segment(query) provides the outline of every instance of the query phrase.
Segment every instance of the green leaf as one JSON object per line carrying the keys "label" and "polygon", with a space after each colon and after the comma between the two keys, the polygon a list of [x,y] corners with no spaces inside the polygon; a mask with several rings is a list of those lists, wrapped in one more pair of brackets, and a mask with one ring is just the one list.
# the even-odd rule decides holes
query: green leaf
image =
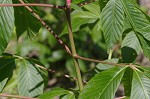
{"label": "green leaf", "polygon": [[76,14],[72,19],[72,23],[73,31],[74,32],[78,31],[82,25],[89,23],[93,23],[99,18],[91,12],[87,11],[84,11],[84,13],[81,12],[77,13]]}
{"label": "green leaf", "polygon": [[[72,18],[72,31],[75,32],[79,31],[81,27],[82,26],[86,24],[90,24],[95,22],[100,19],[100,10],[99,6],[97,2],[93,3],[91,3],[85,6],[84,5],[84,9],[85,9],[87,10],[83,11],[76,10],[71,13],[71,18],[72,16],[71,20]],[[67,34],[68,30],[67,31],[67,27],[66,25],[60,36],[65,35],[63,34]],[[91,8],[93,9],[95,10],[91,10]]]}
{"label": "green leaf", "polygon": [[[106,70],[114,67],[114,66],[106,64],[101,64],[100,62],[97,66],[96,64],[96,69],[101,70]],[[109,62],[118,63],[118,59],[114,59],[116,58],[107,60],[104,61]]]}
{"label": "green leaf", "polygon": [[143,36],[138,34],[138,37],[142,48],[145,56],[147,56],[150,60],[150,41],[149,41],[143,37]]}
{"label": "green leaf", "polygon": [[72,8],[81,12],[83,12],[82,8],[75,4],[71,3],[71,8]]}
{"label": "green leaf", "polygon": [[134,6],[134,3],[133,3],[128,0],[120,0],[123,6],[125,13],[126,14],[129,21],[134,30],[140,29],[149,25],[150,23],[146,17],[142,12],[142,11],[137,8],[135,4]]}
{"label": "green leaf", "polygon": [[126,33],[127,32],[128,33],[130,29],[131,32],[132,27],[126,15],[126,18],[124,20],[124,24],[123,29],[124,27],[123,31]]}
{"label": "green leaf", "polygon": [[123,41],[121,46],[122,48],[126,46],[127,47],[129,47],[135,50],[138,55],[140,52],[141,46],[140,48],[140,43],[134,31],[132,31],[128,33],[123,40]]}
{"label": "green leaf", "polygon": [[72,0],[72,3],[76,4],[80,3],[84,1],[87,1],[85,0]]}
{"label": "green leaf", "polygon": [[[68,94],[72,94],[73,93],[69,91],[62,88],[54,88],[48,92],[45,93],[39,96],[40,99],[53,99],[57,96],[60,96]],[[71,97],[70,99],[72,99]]]}
{"label": "green leaf", "polygon": [[133,62],[139,53],[140,53],[141,49],[140,43],[134,31],[132,31],[128,33],[123,40],[121,47],[122,49],[122,58],[124,62],[129,62],[127,63]]}
{"label": "green leaf", "polygon": [[150,79],[145,75],[141,72],[135,71],[134,70],[133,75],[132,86],[131,95],[130,99],[150,99],[150,85],[149,87],[150,83]]}
{"label": "green leaf", "polygon": [[102,11],[104,7],[105,7],[109,0],[99,0],[100,10]]}
{"label": "green leaf", "polygon": [[15,60],[13,58],[9,58],[3,57],[1,58],[0,59],[0,91],[1,93],[3,89],[8,81],[11,77],[13,73],[13,70],[15,66]]}
{"label": "green leaf", "polygon": [[97,15],[98,18],[100,18],[100,7],[98,3],[99,2],[94,2],[87,5],[84,5],[84,8],[95,15]]}
{"label": "green leaf", "polygon": [[103,33],[104,31],[104,35],[106,42],[106,44],[109,51],[113,45],[119,40],[123,32],[123,28],[124,14],[121,2],[119,1],[121,0],[110,0],[107,4],[102,11],[101,15],[102,29]]}
{"label": "green leaf", "polygon": [[125,96],[130,96],[131,90],[132,81],[133,75],[133,71],[129,66],[125,71],[124,75],[122,80],[124,88]]}
{"label": "green leaf", "polygon": [[87,84],[84,88],[82,92],[80,93],[79,98],[80,99],[113,99],[116,91],[118,87],[123,76],[124,72],[126,68],[127,67],[120,67],[122,68],[115,67],[113,68],[112,68],[106,71],[100,73],[94,76]]}
{"label": "green leaf", "polygon": [[143,34],[143,37],[150,41],[150,25],[147,26],[137,30],[142,36]]}
{"label": "green leaf", "polygon": [[[41,77],[42,76],[44,83],[45,86],[47,86],[48,80],[48,71],[44,69],[41,68],[37,68],[40,73]],[[33,63],[37,65],[35,66],[39,66],[45,68],[43,64],[38,60],[30,58],[27,58],[27,60],[31,60],[29,61]]]}
{"label": "green leaf", "polygon": [[69,93],[71,94],[68,94],[62,97],[61,99],[76,99],[74,93]]}
{"label": "green leaf", "polygon": [[98,22],[91,24],[91,26],[95,26],[91,28],[90,34],[92,39],[94,43],[96,43],[100,42],[101,39],[102,41],[102,30],[100,28],[100,20],[98,20]]}
{"label": "green leaf", "polygon": [[18,66],[19,67],[20,67],[19,71],[18,84],[18,89],[19,95],[27,96],[29,97],[33,97],[38,96],[38,95],[43,93],[44,83],[44,81],[38,69],[35,65],[35,64],[30,61],[25,59],[20,59],[22,60],[17,60],[16,62]]}
{"label": "green leaf", "polygon": [[[35,19],[34,15],[30,12],[24,7],[16,7],[14,8],[15,12],[15,23],[17,36],[19,39],[20,35],[21,35],[26,31],[29,37],[31,38],[35,36],[41,27],[41,25],[40,21],[36,18]],[[33,11],[37,13],[38,12],[38,8],[36,7],[31,7]],[[29,3],[33,3],[36,1],[32,0],[26,0],[24,2]],[[21,3],[17,0],[13,0],[13,3]]]}
{"label": "green leaf", "polygon": [[[0,7],[0,55],[3,53],[7,46],[9,42],[13,32],[14,28],[14,12],[13,7]],[[12,0],[0,0],[0,4],[12,4]]]}

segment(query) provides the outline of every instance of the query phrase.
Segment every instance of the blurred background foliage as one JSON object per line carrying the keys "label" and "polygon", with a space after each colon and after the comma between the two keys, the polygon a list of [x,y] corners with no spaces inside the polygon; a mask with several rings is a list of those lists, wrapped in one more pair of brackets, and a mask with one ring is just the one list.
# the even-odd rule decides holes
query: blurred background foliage
{"label": "blurred background foliage", "polygon": [[[45,65],[46,67],[56,71],[63,74],[67,74],[73,77],[75,77],[75,71],[71,57],[66,52],[64,49],[57,41],[49,32],[46,28],[42,27],[41,28],[38,33],[35,37],[31,39],[28,37],[26,32],[17,39],[16,33],[14,32],[12,39],[7,48],[5,52],[20,55],[24,57],[28,57],[32,58],[37,59]],[[100,23],[100,9],[98,3],[91,3],[91,4],[84,6],[83,9],[74,10],[73,9],[72,16],[72,21],[75,43],[76,48],[78,54],[85,57],[97,59],[102,60],[108,59],[107,50],[105,45],[105,41],[103,35],[101,31],[99,21]],[[66,27],[66,21],[65,12],[62,10],[49,8],[47,7],[39,7],[39,10],[40,16],[51,28],[64,42],[66,44],[70,47],[69,39],[67,34]],[[58,86],[64,88],[76,88],[76,82],[70,79],[64,77],[63,75],[49,72],[49,79],[48,84],[45,89],[48,90],[46,89],[52,88]],[[79,62],[82,74],[84,80],[88,80],[92,75],[91,71],[93,70],[93,69],[97,64],[80,60],[79,61]],[[16,89],[17,87],[17,81],[18,67],[16,67],[13,76],[9,82],[4,90],[4,92],[6,92],[12,94],[16,94],[18,93]],[[35,0],[35,2],[40,3],[59,5],[61,6],[65,5],[65,0]],[[115,47],[116,47],[113,55],[113,58],[117,58],[121,56],[121,52],[119,42],[118,43]],[[75,4],[80,2],[83,1],[89,1],[87,0],[74,0]],[[144,7],[142,5],[142,8],[144,8],[145,12],[148,12],[148,7]],[[79,11],[83,10],[83,12]]]}

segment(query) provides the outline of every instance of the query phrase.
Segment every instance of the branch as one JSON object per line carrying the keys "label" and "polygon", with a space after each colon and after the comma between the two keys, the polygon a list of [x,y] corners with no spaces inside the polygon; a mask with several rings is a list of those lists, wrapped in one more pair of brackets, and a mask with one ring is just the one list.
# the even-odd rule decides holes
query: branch
{"label": "branch", "polygon": [[36,66],[44,70],[54,73],[61,75],[62,75],[67,78],[70,78],[76,81],[77,79],[68,75],[56,72],[55,70],[48,69],[44,67],[37,64],[36,65]]}
{"label": "branch", "polygon": [[0,6],[35,6],[48,7],[62,9],[66,9],[66,6],[58,6],[50,4],[38,4],[32,3],[34,4],[30,3],[32,4],[0,4]]}
{"label": "branch", "polygon": [[15,95],[2,94],[0,94],[0,96],[5,97],[15,98],[24,99],[40,99],[38,98],[33,98],[21,96]]}
{"label": "branch", "polygon": [[84,90],[83,89],[83,85],[81,73],[79,66],[78,60],[73,57],[73,55],[77,54],[76,53],[75,42],[74,41],[72,29],[71,22],[71,10],[70,6],[71,0],[66,0],[67,6],[66,15],[67,23],[68,31],[69,39],[71,47],[72,54],[73,60],[74,65],[76,73],[77,81],[79,88],[80,91]]}
{"label": "branch", "polygon": [[[42,25],[46,27],[47,29],[57,40],[65,49],[71,56],[71,52],[68,46],[53,32],[55,31],[52,31],[50,27],[39,17],[39,15],[34,12],[30,7],[26,6],[25,7],[39,20],[42,24]],[[23,4],[25,4],[22,0],[18,0]]]}
{"label": "branch", "polygon": [[93,59],[83,57],[76,54],[75,56],[74,54],[74,58],[75,58],[87,61],[98,63],[110,65],[115,66],[127,66],[134,70],[139,71],[140,71],[137,67],[137,65],[136,64],[128,63],[115,63],[104,61]]}
{"label": "branch", "polygon": [[103,61],[94,59],[87,58],[80,56],[76,54],[77,55],[74,55],[75,58],[87,61],[98,63],[106,64],[116,66],[122,66],[133,65],[131,64],[123,63],[125,64],[121,63],[115,63]]}

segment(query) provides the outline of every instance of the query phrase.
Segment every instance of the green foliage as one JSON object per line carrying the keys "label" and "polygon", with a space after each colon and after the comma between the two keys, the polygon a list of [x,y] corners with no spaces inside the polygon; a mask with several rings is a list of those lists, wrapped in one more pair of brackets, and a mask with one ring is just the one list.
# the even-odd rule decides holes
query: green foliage
{"label": "green foliage", "polygon": [[140,42],[142,48],[145,55],[146,56],[150,59],[150,50],[149,52],[150,48],[150,41],[149,41],[142,36],[140,35],[138,35]]}
{"label": "green foliage", "polygon": [[128,0],[121,0],[125,14],[126,14],[129,21],[134,31],[135,30],[140,29],[145,27],[149,25],[150,23],[146,17],[141,11],[141,10],[138,9],[133,3]]}
{"label": "green foliage", "polygon": [[[75,32],[79,31],[81,26],[85,25],[86,24],[90,24],[95,22],[100,19],[100,6],[99,8],[97,1],[96,3],[92,3],[88,5],[85,5],[84,8],[85,9],[87,10],[83,11],[82,12],[83,8],[82,10],[80,9],[79,11],[79,8],[75,8],[74,6],[75,10],[72,12],[71,17],[72,15],[72,31]],[[61,35],[63,35],[67,33],[67,26],[66,26]],[[96,24],[99,25],[97,29],[98,31],[100,28],[100,24]]]}
{"label": "green foliage", "polygon": [[38,95],[43,93],[44,85],[44,79],[43,79],[41,74],[40,72],[33,62],[29,60],[23,59],[19,59],[21,60],[17,60],[16,65],[20,67],[19,69],[18,82],[18,91],[20,95],[32,97],[38,96]]}
{"label": "green foliage", "polygon": [[[80,94],[79,97],[79,99],[88,99],[86,98],[95,99],[113,99],[115,93],[118,87],[123,76],[124,72],[126,68],[127,67],[117,68],[119,67],[114,67],[114,68],[107,70],[96,75],[91,79]],[[111,87],[111,91],[110,89]]]}
{"label": "green foliage", "polygon": [[54,88],[49,92],[45,93],[39,96],[40,99],[53,99],[57,96],[60,96],[64,95],[66,96],[62,96],[64,97],[60,99],[75,99],[75,97],[73,93],[73,92],[66,90],[62,88]]}
{"label": "green foliage", "polygon": [[132,69],[128,67],[125,71],[124,75],[122,80],[124,87],[125,96],[130,96],[132,83],[133,74],[133,70]]}
{"label": "green foliage", "polygon": [[123,29],[124,13],[122,5],[120,1],[121,0],[110,0],[107,4],[102,11],[101,16],[102,29],[104,33],[105,41],[106,39],[106,44],[108,48],[109,51],[113,46],[120,38],[122,36],[123,30]]}
{"label": "green foliage", "polygon": [[[20,7],[18,8],[14,8],[15,12],[14,15],[15,13],[15,22],[17,37],[19,38],[25,31],[29,34],[28,35],[30,38],[35,36],[41,27],[41,23],[39,22],[37,18],[33,17],[35,16],[25,8],[24,7]],[[25,0],[26,3],[32,3],[35,1],[33,0]],[[32,7],[33,11],[38,12],[38,8],[36,7]],[[13,0],[13,3],[19,3],[19,1],[17,0]]]}
{"label": "green foliage", "polygon": [[149,84],[150,80],[149,77],[148,77],[144,74],[142,72],[134,71],[133,74],[132,86],[131,93],[131,99],[142,99],[140,98],[145,99],[149,99],[150,97],[150,90],[149,86],[150,88]]}
{"label": "green foliage", "polygon": [[121,47],[122,47],[122,58],[124,62],[129,62],[127,63],[133,62],[139,53],[140,53],[141,49],[140,43],[135,33],[135,32],[132,31],[128,33],[123,40]]}
{"label": "green foliage", "polygon": [[[66,34],[69,32],[66,23],[65,11],[51,8],[51,9],[46,8],[30,7],[33,11],[33,12],[28,11],[25,7],[0,7],[0,92],[9,93],[14,90],[16,91],[9,94],[18,94],[22,96],[33,97],[37,97],[41,99],[53,99],[57,97],[61,99],[114,99],[118,86],[123,84],[124,90],[124,95],[127,96],[126,99],[150,99],[150,67],[143,67],[136,63],[137,56],[143,51],[144,55],[150,59],[150,17],[144,12],[140,8],[133,0],[97,0],[94,2],[84,5],[80,7],[78,3],[86,2],[91,0],[72,0],[71,9],[71,20],[72,30],[77,51],[77,54],[83,56],[83,57],[78,57],[70,56],[61,46],[70,48],[70,42]],[[36,0],[36,2],[43,3],[48,3],[63,6],[65,5],[65,0],[46,0],[44,1]],[[74,84],[80,80],[86,80],[87,82],[82,91],[78,91],[78,84]],[[41,26],[41,21],[32,14],[37,13],[44,20],[47,25],[46,28]],[[18,0],[1,0],[0,3],[5,4],[20,3]],[[74,66],[72,58],[81,58],[78,62],[80,68]],[[54,32],[55,36],[51,34],[45,29],[49,26]],[[78,71],[82,72],[83,79],[75,78],[79,75]],[[107,59],[108,55],[106,53],[111,50],[113,52],[112,56]],[[24,0],[25,3],[35,3],[35,0]],[[84,57],[91,57],[104,60],[105,61],[100,61],[87,58]],[[50,87],[55,87],[46,92]],[[66,79],[61,78],[62,76],[68,78]],[[84,60],[91,61],[86,63]],[[60,41],[56,35],[59,35]],[[12,90],[7,92],[8,88]],[[27,39],[29,36],[31,39]],[[8,54],[2,54],[4,53],[10,53]],[[94,62],[100,62],[97,64]],[[70,74],[70,77],[66,74]],[[57,43],[58,40],[60,44]],[[18,89],[15,87],[18,86]]]}
{"label": "green foliage", "polygon": [[[3,53],[7,46],[9,42],[11,37],[14,30],[14,12],[13,7],[0,7],[0,55]],[[1,0],[0,3],[3,4],[12,4],[12,0]]]}
{"label": "green foliage", "polygon": [[[114,66],[100,63],[97,65],[96,66],[96,70],[101,71],[102,70],[106,70],[114,67]],[[117,59],[113,58],[115,59],[104,60],[107,62],[118,63],[118,59]]]}
{"label": "green foliage", "polygon": [[15,66],[15,59],[10,56],[9,58],[9,56],[7,57],[3,56],[5,57],[1,57],[0,60],[0,92],[2,92],[3,88],[4,88],[8,81],[11,77],[13,73],[13,70]]}
{"label": "green foliage", "polygon": [[109,0],[99,0],[99,1],[100,8],[101,12],[106,5]]}

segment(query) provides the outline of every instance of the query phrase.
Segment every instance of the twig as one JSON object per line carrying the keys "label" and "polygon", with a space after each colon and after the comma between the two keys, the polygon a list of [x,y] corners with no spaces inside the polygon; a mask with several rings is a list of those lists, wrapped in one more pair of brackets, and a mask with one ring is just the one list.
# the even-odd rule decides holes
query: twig
{"label": "twig", "polygon": [[15,7],[20,6],[35,6],[48,7],[62,9],[66,9],[66,6],[58,6],[50,4],[40,4],[33,3],[29,4],[0,4],[0,6],[17,6]]}
{"label": "twig", "polygon": [[130,62],[130,65],[127,65],[132,69],[137,71],[141,71],[135,66],[137,65],[132,65]]}
{"label": "twig", "polygon": [[87,61],[99,63],[104,64],[106,64],[114,66],[127,66],[134,70],[139,71],[141,71],[137,68],[136,67],[137,65],[130,63],[115,63],[104,61],[97,60],[95,59],[87,58],[80,56],[76,54],[77,55],[74,55],[75,58]]}
{"label": "twig", "polygon": [[62,75],[67,78],[70,78],[76,81],[77,79],[68,75],[56,72],[55,70],[48,69],[44,67],[37,64],[36,65],[36,66],[44,70],[54,73],[61,75]]}
{"label": "twig", "polygon": [[[53,73],[60,75],[62,75],[67,78],[77,81],[77,78],[73,77],[70,76],[66,74],[60,73],[54,70],[48,69],[44,67],[37,64],[36,65],[36,66],[42,69],[50,72]],[[86,83],[88,82],[83,80],[84,83]]]}
{"label": "twig", "polygon": [[99,63],[111,65],[116,66],[126,66],[131,65],[133,64],[121,63],[115,63],[103,61],[94,59],[88,58],[83,57],[76,54],[77,55],[74,55],[75,58],[87,61]]}
{"label": "twig", "polygon": [[38,98],[33,98],[21,96],[15,95],[4,94],[0,94],[1,97],[8,97],[13,98],[26,99],[40,99]]}
{"label": "twig", "polygon": [[[71,52],[68,46],[53,32],[55,31],[52,31],[50,27],[39,17],[39,15],[34,12],[30,7],[26,6],[25,6],[37,19],[41,22],[43,26],[45,26],[48,30],[57,40],[65,49],[71,56]],[[23,4],[25,4],[22,0],[18,0]]]}

